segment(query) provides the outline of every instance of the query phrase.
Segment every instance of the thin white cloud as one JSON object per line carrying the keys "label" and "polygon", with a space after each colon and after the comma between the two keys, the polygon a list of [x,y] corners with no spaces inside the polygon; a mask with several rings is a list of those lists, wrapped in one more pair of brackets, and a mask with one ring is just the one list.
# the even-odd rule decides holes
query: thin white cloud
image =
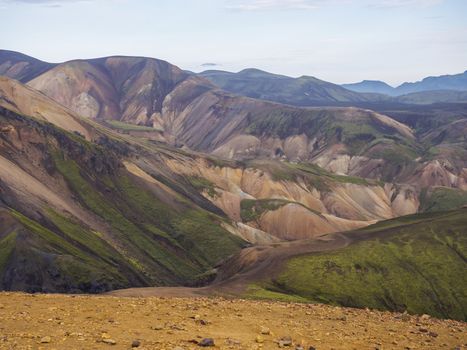
{"label": "thin white cloud", "polygon": [[426,7],[436,5],[444,1],[445,0],[377,0],[375,1],[368,1],[368,5],[372,7],[379,8],[388,8],[409,7]]}
{"label": "thin white cloud", "polygon": [[228,10],[243,11],[258,11],[279,9],[288,10],[309,10],[316,9],[319,3],[322,3],[322,0],[251,0],[249,1],[229,1],[226,7]]}
{"label": "thin white cloud", "polygon": [[446,0],[227,0],[225,7],[229,10],[238,11],[254,11],[277,10],[315,10],[325,6],[336,5],[358,5],[376,8],[389,8],[412,7],[425,7],[435,5]]}
{"label": "thin white cloud", "polygon": [[99,0],[0,0],[0,4],[1,6],[12,5],[16,4],[17,5],[35,5],[54,8],[55,7],[61,7],[67,4],[78,3],[91,3]]}

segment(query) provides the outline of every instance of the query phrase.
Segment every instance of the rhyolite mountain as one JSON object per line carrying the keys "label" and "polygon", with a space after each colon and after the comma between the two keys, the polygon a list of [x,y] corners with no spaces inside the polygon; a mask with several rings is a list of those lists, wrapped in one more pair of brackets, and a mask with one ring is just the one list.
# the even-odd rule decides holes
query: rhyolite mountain
{"label": "rhyolite mountain", "polygon": [[[330,171],[342,174],[418,185],[420,176],[424,187],[438,185],[465,189],[465,152],[462,139],[452,146],[449,137],[431,138],[433,144],[421,143],[417,131],[387,116],[367,109],[330,107],[302,108],[235,95],[220,89],[204,78],[190,74],[166,62],[155,59],[117,56],[90,60],[76,60],[56,65],[26,83],[80,115],[125,129],[129,127],[117,122],[154,128],[152,139],[176,146],[209,153],[220,157],[240,160],[257,158],[278,159],[312,162]],[[253,71],[249,73],[254,78],[269,73]],[[433,154],[434,150],[441,153],[440,158]],[[464,124],[461,120],[456,126],[462,128]],[[457,148],[455,152],[450,151],[451,147]]]}
{"label": "rhyolite mountain", "polygon": [[5,66],[23,67],[7,71],[10,77],[0,77],[0,284],[2,289],[35,291],[96,292],[133,286],[200,285],[215,279],[219,267],[246,246],[315,238],[324,234],[358,229],[378,221],[418,212],[461,208],[466,202],[466,119],[463,113],[431,110],[420,117],[412,111],[397,110],[394,118],[371,110],[352,107],[303,108],[235,95],[223,90],[204,78],[185,72],[166,62],[149,58],[119,56],[88,60],[77,60],[35,69],[36,61],[20,54],[3,54]]}
{"label": "rhyolite mountain", "polygon": [[55,64],[44,62],[18,52],[5,50],[0,50],[0,75],[6,76],[24,82],[30,80],[55,66]]}
{"label": "rhyolite mountain", "polygon": [[248,244],[259,244],[313,237],[319,234],[358,228],[379,220],[415,212],[418,206],[417,190],[408,185],[383,184],[374,181],[334,175],[316,166],[303,166],[270,160],[243,162],[226,161],[149,142],[147,138],[118,133],[87,118],[82,117],[39,92],[12,79],[0,77],[0,281],[2,289],[13,290],[75,292],[79,291],[96,292],[132,286],[201,284],[213,278],[217,264]]}

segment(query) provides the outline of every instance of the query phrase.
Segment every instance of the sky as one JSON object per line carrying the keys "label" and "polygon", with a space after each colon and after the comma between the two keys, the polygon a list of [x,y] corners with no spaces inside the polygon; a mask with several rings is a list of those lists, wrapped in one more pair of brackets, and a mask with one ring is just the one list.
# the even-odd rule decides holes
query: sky
{"label": "sky", "polygon": [[296,77],[306,75],[337,83],[350,83],[365,79],[382,80],[394,85],[407,81],[416,81],[428,76],[460,73],[467,70],[467,0],[0,0],[0,48],[21,52],[49,62],[59,62],[79,58],[90,58],[114,55],[147,56],[166,60],[182,68],[197,72],[208,69],[236,71],[252,67]]}

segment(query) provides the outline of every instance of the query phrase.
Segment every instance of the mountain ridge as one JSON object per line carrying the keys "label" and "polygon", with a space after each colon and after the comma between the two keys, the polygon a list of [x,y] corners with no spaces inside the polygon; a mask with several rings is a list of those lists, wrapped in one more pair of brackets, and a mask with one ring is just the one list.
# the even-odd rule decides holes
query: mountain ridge
{"label": "mountain ridge", "polygon": [[[405,82],[395,87],[389,85],[382,81],[378,81],[364,80],[358,83],[342,84],[340,85],[353,91],[360,92],[375,92],[373,93],[382,92],[377,90],[379,87],[383,86],[387,94],[393,96],[400,96],[409,94],[422,92],[443,90],[460,91],[467,91],[467,70],[457,74],[447,74],[439,76],[428,76],[419,81],[413,82]],[[376,86],[372,83],[377,83],[377,86]]]}
{"label": "mountain ridge", "polygon": [[97,292],[124,287],[164,285],[203,285],[218,278],[220,263],[247,246],[318,238],[319,234],[359,229],[378,221],[425,210],[454,209],[464,204],[467,174],[464,130],[467,126],[464,117],[453,112],[442,121],[438,115],[412,127],[388,116],[368,109],[351,107],[316,107],[302,108],[240,96],[221,90],[203,78],[190,75],[169,63],[130,57],[110,58],[89,62],[81,60],[58,65],[34,78],[26,85],[7,77],[0,78],[0,219],[6,225],[0,225],[0,281],[2,288],[34,291]]}

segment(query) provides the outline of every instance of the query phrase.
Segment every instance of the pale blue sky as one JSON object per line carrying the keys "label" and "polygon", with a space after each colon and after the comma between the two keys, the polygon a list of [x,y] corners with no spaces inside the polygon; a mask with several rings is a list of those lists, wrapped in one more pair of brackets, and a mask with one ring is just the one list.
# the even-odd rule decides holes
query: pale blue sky
{"label": "pale blue sky", "polygon": [[148,56],[164,59],[185,69],[196,71],[204,70],[203,63],[217,63],[213,68],[234,71],[250,67],[293,76],[310,75],[337,83],[355,82],[364,79],[380,79],[392,84],[417,80],[425,76],[458,73],[467,69],[467,0],[221,0],[0,0],[0,48],[19,51],[52,62],[119,54]]}

